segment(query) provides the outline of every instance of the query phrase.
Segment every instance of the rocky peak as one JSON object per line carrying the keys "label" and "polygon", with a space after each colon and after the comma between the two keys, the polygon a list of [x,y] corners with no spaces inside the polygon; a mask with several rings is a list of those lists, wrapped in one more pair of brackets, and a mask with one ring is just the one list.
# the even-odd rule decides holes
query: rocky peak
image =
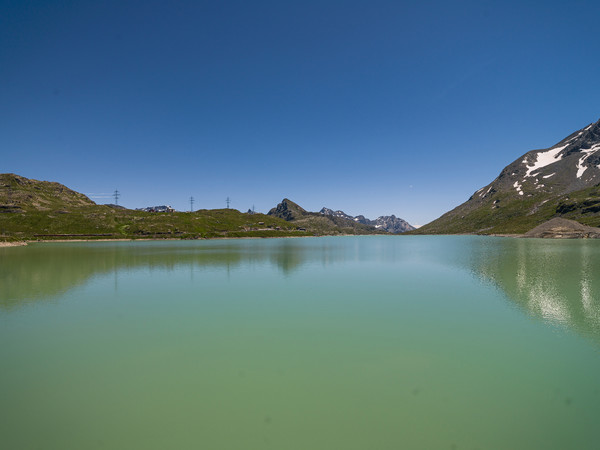
{"label": "rocky peak", "polygon": [[561,152],[565,157],[576,152],[581,152],[581,150],[589,149],[600,142],[600,120],[597,122],[589,125],[581,130],[574,133],[556,145],[555,147],[561,146],[567,144],[563,151]]}
{"label": "rocky peak", "polygon": [[363,215],[353,216],[348,215],[340,210],[335,211],[325,207],[320,210],[321,214],[339,217],[366,225],[372,226],[378,229],[384,230],[391,233],[401,233],[407,231],[414,230],[415,228],[402,219],[398,218],[394,215],[388,216],[381,216],[374,220],[370,220]]}
{"label": "rocky peak", "polygon": [[391,233],[402,233],[408,231],[414,230],[415,228],[407,222],[401,218],[397,218],[394,214],[390,216],[381,216],[377,218],[374,222],[376,227],[384,229]]}
{"label": "rocky peak", "polygon": [[286,198],[284,198],[276,207],[271,209],[267,214],[275,216],[283,219],[287,221],[296,220],[303,216],[308,212],[292,201]]}
{"label": "rocky peak", "polygon": [[[529,224],[536,225],[556,215],[568,214],[575,218],[575,211],[586,215],[586,219],[597,212],[588,209],[597,203],[595,191],[586,192],[600,185],[600,120],[569,135],[553,146],[543,149],[529,151],[506,166],[495,180],[475,192],[466,202],[424,227],[420,232],[446,233],[450,232],[505,233],[524,232]],[[568,201],[572,194],[578,199],[573,202]],[[586,200],[590,195],[594,197],[590,201]]]}
{"label": "rocky peak", "polygon": [[334,210],[324,207],[319,211],[320,214],[337,217],[349,220],[353,220],[356,219],[352,216],[351,216],[340,210]]}

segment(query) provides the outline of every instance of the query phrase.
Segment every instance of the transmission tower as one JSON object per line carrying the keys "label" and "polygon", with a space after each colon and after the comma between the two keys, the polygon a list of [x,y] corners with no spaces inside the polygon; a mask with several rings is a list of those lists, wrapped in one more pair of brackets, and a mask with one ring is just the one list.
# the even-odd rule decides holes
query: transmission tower
{"label": "transmission tower", "polygon": [[227,209],[229,209],[230,203],[230,199],[228,196],[226,200]]}
{"label": "transmission tower", "polygon": [[190,212],[193,212],[193,209],[194,199],[192,195],[189,200],[190,202]]}
{"label": "transmission tower", "polygon": [[115,204],[118,205],[118,200],[120,196],[120,194],[118,190],[115,190],[113,194],[113,196],[115,200]]}

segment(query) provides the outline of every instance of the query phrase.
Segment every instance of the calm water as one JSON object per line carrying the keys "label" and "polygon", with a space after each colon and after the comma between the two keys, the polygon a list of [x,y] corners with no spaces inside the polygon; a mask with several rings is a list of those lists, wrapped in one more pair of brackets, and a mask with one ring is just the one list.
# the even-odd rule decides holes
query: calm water
{"label": "calm water", "polygon": [[470,237],[355,237],[185,242],[40,244],[0,250],[0,449],[279,449],[598,449],[600,432],[600,241],[557,241]]}

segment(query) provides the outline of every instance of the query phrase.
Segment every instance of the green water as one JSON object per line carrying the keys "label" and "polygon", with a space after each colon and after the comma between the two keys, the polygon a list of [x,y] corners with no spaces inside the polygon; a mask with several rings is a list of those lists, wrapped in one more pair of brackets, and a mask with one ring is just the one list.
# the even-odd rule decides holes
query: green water
{"label": "green water", "polygon": [[184,242],[39,244],[0,250],[0,449],[29,449],[501,449],[598,449],[600,432],[600,241],[556,241],[474,237],[377,236],[359,237]]}

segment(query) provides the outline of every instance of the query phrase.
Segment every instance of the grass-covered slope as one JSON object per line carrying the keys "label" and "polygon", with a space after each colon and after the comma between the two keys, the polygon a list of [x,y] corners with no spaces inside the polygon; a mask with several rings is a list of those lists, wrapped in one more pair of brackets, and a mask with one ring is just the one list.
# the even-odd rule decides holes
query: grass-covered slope
{"label": "grass-covered slope", "polygon": [[21,211],[47,211],[90,206],[97,206],[94,202],[84,195],[68,188],[63,185],[56,182],[41,181],[30,179],[13,174],[0,174],[0,211],[18,212]]}
{"label": "grass-covered slope", "polygon": [[97,205],[85,196],[56,183],[28,179],[12,174],[0,174],[0,240],[70,239],[169,238],[179,238],[186,239],[220,237],[252,237],[305,236],[315,234],[312,230],[300,231],[298,227],[279,218],[260,214],[246,214],[233,209],[203,210],[192,212],[154,213],[117,208],[104,205]]}
{"label": "grass-covered slope", "polygon": [[58,183],[34,180],[11,174],[0,174],[0,240],[103,239],[168,238],[191,239],[221,237],[272,237],[382,233],[373,227],[351,221],[309,212],[289,200],[284,201],[278,214],[248,214],[232,209],[200,210],[193,212],[154,213],[96,204],[84,195],[74,191]]}
{"label": "grass-covered slope", "polygon": [[248,215],[235,210],[201,210],[194,212],[177,212],[167,214],[128,210],[116,209],[105,206],[86,207],[74,208],[68,211],[35,211],[0,214],[0,238],[26,240],[38,239],[115,238],[178,238],[187,239],[221,237],[267,237],[313,235],[302,231],[280,219],[260,214]]}
{"label": "grass-covered slope", "polygon": [[410,233],[415,234],[456,234],[465,233],[488,234],[520,234],[528,231],[546,221],[556,217],[561,217],[577,221],[583,224],[596,227],[600,226],[600,184],[592,187],[556,196],[546,193],[535,194],[525,197],[517,196],[510,192],[497,193],[494,197],[483,203],[473,207],[467,203],[463,204],[443,215],[434,221]]}

